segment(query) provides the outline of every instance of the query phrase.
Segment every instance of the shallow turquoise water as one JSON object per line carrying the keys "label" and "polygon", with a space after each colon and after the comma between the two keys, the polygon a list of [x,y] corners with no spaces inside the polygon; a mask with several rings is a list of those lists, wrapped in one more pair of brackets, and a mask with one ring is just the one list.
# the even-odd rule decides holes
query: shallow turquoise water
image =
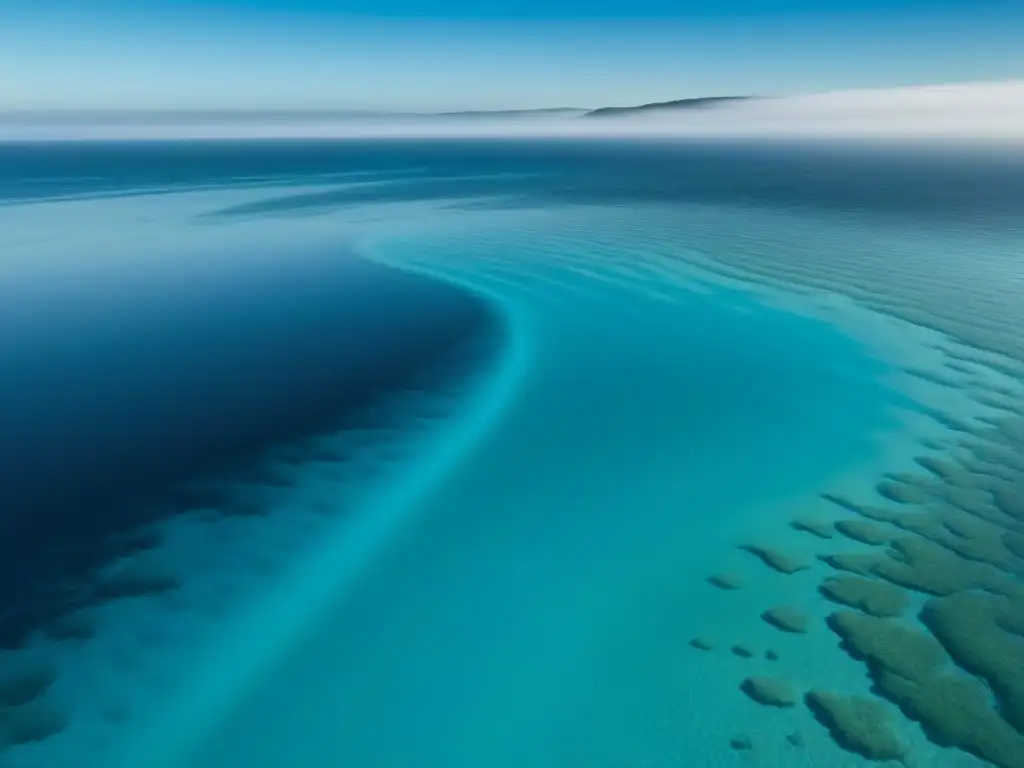
{"label": "shallow turquoise water", "polygon": [[369,574],[335,603],[225,722],[194,764],[210,768],[229,765],[516,766],[710,765],[729,754],[701,725],[736,706],[734,690],[709,689],[685,644],[717,596],[700,581],[731,547],[756,531],[764,502],[812,488],[824,478],[872,456],[871,434],[889,425],[885,411],[899,399],[877,380],[885,369],[852,341],[824,323],[767,307],[736,289],[664,283],[657,299],[602,253],[584,249],[575,261],[523,236],[382,239],[371,253],[475,287],[514,317],[523,363],[508,403],[469,454],[422,503],[414,524],[376,560]]}

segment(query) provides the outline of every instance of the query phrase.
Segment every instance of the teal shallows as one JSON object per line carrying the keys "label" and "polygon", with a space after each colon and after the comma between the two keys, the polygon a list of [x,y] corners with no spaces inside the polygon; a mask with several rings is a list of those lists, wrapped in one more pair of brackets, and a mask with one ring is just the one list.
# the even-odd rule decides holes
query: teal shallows
{"label": "teal shallows", "polygon": [[729,719],[736,693],[685,668],[685,638],[716,596],[690,586],[751,528],[762,503],[814,488],[822,479],[871,457],[870,435],[887,426],[885,411],[896,397],[877,381],[882,368],[849,339],[824,323],[763,306],[744,292],[667,282],[654,297],[629,268],[599,250],[568,256],[565,250],[525,235],[472,238],[385,239],[376,245],[377,256],[474,287],[503,304],[516,319],[527,367],[507,409],[438,492],[426,499],[414,526],[376,561],[368,577],[335,604],[220,728],[193,763],[197,768],[355,765],[438,768],[597,766],[704,766],[720,763],[724,741],[709,737],[704,723]]}

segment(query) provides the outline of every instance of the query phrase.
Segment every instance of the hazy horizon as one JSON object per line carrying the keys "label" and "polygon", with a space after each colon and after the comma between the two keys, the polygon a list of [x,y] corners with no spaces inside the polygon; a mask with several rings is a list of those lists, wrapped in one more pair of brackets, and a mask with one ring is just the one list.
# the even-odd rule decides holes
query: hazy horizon
{"label": "hazy horizon", "polygon": [[586,110],[513,114],[380,113],[216,110],[208,111],[153,111],[0,113],[0,140],[304,138],[488,138],[708,137],[825,138],[861,137],[908,138],[1024,139],[1024,79],[988,82],[945,84],[907,88],[849,90],[731,102],[707,109],[640,111],[602,119],[583,117]]}
{"label": "hazy horizon", "polygon": [[655,0],[635,0],[626,7],[608,2],[504,0],[480,7],[458,0],[183,0],[107,0],[99,6],[82,0],[53,0],[33,4],[0,0],[0,11],[11,34],[4,46],[6,85],[0,96],[0,111],[94,110],[435,112],[617,106],[716,95],[780,95],[1013,78],[1024,73],[1017,30],[1024,27],[1024,6],[1002,0],[985,0],[968,7],[946,0],[692,0],[684,4]]}

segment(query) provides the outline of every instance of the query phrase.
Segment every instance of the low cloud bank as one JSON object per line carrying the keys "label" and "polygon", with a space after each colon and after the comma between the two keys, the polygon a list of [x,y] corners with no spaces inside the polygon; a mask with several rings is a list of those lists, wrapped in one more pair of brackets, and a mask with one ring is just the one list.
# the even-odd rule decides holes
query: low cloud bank
{"label": "low cloud bank", "polygon": [[244,114],[202,115],[176,114],[64,115],[0,114],[0,140],[228,138],[314,138],[575,137],[648,136],[811,138],[848,137],[1024,139],[1024,80],[881,89],[853,90],[731,102],[707,109],[624,113],[605,118],[583,118],[576,112],[479,115],[360,115]]}
{"label": "low cloud bank", "polygon": [[644,128],[706,134],[787,136],[976,137],[1024,138],[1024,80],[882,89],[840,91],[770,99],[758,99],[726,105],[719,110],[689,115],[652,117]]}

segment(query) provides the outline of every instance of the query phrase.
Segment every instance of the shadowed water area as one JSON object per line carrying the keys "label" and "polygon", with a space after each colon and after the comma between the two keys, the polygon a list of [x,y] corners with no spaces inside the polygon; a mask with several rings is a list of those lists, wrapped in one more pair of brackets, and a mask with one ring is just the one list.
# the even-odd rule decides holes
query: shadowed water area
{"label": "shadowed water area", "polygon": [[[0,446],[5,470],[0,485],[5,504],[2,565],[3,645],[18,646],[28,632],[69,603],[97,598],[78,588],[87,572],[132,543],[133,529],[199,502],[202,493],[174,489],[175,484],[236,467],[273,445],[359,423],[359,408],[413,385],[418,374],[487,328],[487,308],[455,289],[359,260],[340,249],[293,262],[251,254],[209,254],[202,264],[150,265],[143,252],[135,264],[73,284],[34,284],[32,265],[4,283],[4,321],[0,336],[4,374],[0,394],[5,420]],[[244,277],[224,261],[245,257]],[[259,514],[257,509],[238,509],[239,514]]]}
{"label": "shadowed water area", "polygon": [[934,766],[1024,765],[1022,608],[1024,563],[1024,405],[1021,280],[1024,161],[1018,153],[973,148],[668,142],[380,142],[13,144],[0,148],[0,243],[5,251],[0,352],[2,540],[0,638],[0,766],[495,766],[857,766],[879,759]]}

